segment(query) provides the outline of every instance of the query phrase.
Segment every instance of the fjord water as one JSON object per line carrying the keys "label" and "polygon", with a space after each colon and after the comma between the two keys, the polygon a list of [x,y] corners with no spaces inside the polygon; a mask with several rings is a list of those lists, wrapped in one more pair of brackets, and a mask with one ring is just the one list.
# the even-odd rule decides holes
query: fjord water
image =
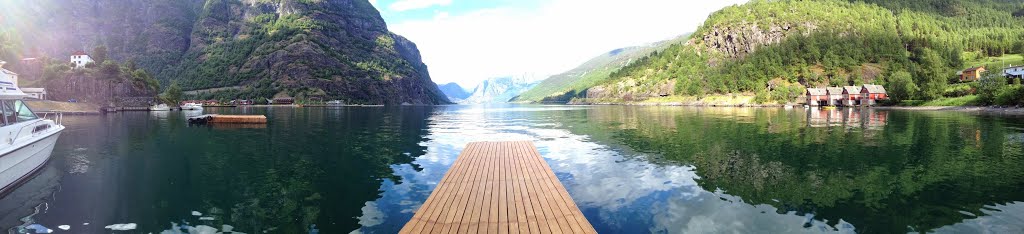
{"label": "fjord water", "polygon": [[783,233],[833,231],[879,233],[927,231],[958,233],[982,231],[1020,233],[1024,225],[1024,135],[1024,119],[971,115],[962,113],[861,110],[816,111],[772,109],[596,106],[446,106],[386,108],[262,108],[208,109],[206,113],[246,113],[267,115],[271,123],[265,126],[188,126],[182,113],[125,113],[65,118],[67,129],[54,151],[52,161],[33,179],[0,202],[0,227],[16,232],[29,224],[40,224],[56,231],[59,225],[69,225],[73,233],[104,233],[106,225],[135,223],[137,228],[126,233],[172,233],[211,229],[258,233],[340,233],[393,233],[400,229],[431,192],[468,141],[532,140],[593,226],[601,233],[758,232]]}

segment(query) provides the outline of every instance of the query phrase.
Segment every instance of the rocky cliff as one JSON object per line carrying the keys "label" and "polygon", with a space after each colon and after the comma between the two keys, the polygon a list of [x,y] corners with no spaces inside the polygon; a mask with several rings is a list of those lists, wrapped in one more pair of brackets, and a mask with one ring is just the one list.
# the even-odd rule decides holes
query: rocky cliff
{"label": "rocky cliff", "polygon": [[74,50],[88,50],[95,46],[106,46],[112,59],[122,61],[133,60],[166,84],[176,80],[187,90],[211,89],[225,87],[242,87],[209,94],[218,98],[254,98],[284,95],[302,98],[343,99],[350,103],[394,104],[437,104],[449,102],[432,82],[415,44],[398,35],[391,33],[375,8],[367,0],[80,0],[72,1],[50,0],[11,0],[21,7],[3,26],[22,27],[18,31],[26,42],[23,50],[26,56],[66,57]]}
{"label": "rocky cliff", "polygon": [[89,75],[82,73],[73,73],[63,78],[44,82],[44,86],[47,90],[48,100],[65,101],[73,100],[77,102],[90,103],[102,106],[148,106],[157,103],[156,97],[156,93],[146,88],[144,83],[125,80],[106,80],[96,79]]}
{"label": "rocky cliff", "polygon": [[[748,54],[755,52],[760,47],[779,43],[788,36],[799,30],[789,23],[771,24],[763,28],[757,24],[744,22],[736,25],[713,25],[701,36],[702,44],[705,49],[723,54],[727,58],[741,58]],[[809,22],[805,22],[802,26],[801,34],[806,35],[814,31],[817,27],[813,24]],[[690,43],[698,44],[693,39]]]}

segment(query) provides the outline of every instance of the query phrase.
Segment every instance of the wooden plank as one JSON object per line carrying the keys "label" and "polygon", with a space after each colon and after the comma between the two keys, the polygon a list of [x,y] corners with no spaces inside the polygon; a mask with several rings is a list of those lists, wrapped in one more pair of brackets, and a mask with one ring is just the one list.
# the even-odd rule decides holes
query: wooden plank
{"label": "wooden plank", "polygon": [[541,233],[540,229],[538,226],[535,213],[527,189],[527,176],[523,162],[522,157],[514,157],[513,162],[515,169],[515,173],[517,192],[516,196],[517,200],[516,203],[519,208],[518,218],[522,232],[520,233]]}
{"label": "wooden plank", "polygon": [[549,179],[547,174],[543,172],[537,164],[537,160],[533,158],[533,155],[528,153],[529,150],[520,148],[521,151],[527,161],[527,165],[534,178],[532,181],[537,192],[535,196],[539,198],[540,204],[539,209],[544,213],[545,217],[543,221],[553,234],[568,233],[564,228],[567,224],[558,221],[558,218],[562,215],[556,203],[554,203],[553,198],[548,192],[549,189],[546,185],[547,180]]}
{"label": "wooden plank", "polygon": [[427,199],[403,228],[400,233],[596,233],[532,143],[527,141],[517,142],[494,142],[470,143],[458,157]]}
{"label": "wooden plank", "polygon": [[[556,196],[556,202],[563,213],[567,223],[574,233],[585,233],[584,228],[577,217],[583,217],[582,213],[571,199],[566,190],[557,179],[557,176],[553,174],[553,171],[547,163],[539,163],[538,165],[542,166],[546,172],[551,173],[551,177],[548,181],[548,187],[551,188],[550,192],[555,193],[551,195]],[[538,160],[543,160],[538,151],[534,150],[531,150],[531,154]],[[586,225],[593,229],[591,225],[587,221]]]}
{"label": "wooden plank", "polygon": [[[476,164],[480,162],[479,157],[466,158],[468,162],[468,168],[460,173],[456,175],[455,179],[451,182],[456,184],[454,203],[449,208],[448,214],[445,218],[441,229],[438,233],[450,233],[452,229],[457,227],[465,209],[467,202],[465,202],[467,196],[471,194],[471,193],[467,191],[467,186],[473,183],[466,182],[466,178],[471,178],[473,174],[474,174],[482,170]],[[466,155],[472,155],[476,154],[480,147],[467,147],[466,152],[470,152]]]}

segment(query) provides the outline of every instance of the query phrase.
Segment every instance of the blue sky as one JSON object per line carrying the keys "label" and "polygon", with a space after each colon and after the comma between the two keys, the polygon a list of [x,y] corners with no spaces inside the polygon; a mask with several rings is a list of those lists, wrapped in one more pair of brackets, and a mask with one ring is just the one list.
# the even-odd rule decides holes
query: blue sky
{"label": "blue sky", "polygon": [[591,58],[614,49],[667,40],[696,29],[710,13],[727,6],[742,3],[747,0],[687,1],[681,0],[502,0],[370,0],[381,13],[391,30],[410,39],[417,44],[435,82],[440,83],[457,82],[468,90],[486,78],[510,76],[537,80],[569,70]]}

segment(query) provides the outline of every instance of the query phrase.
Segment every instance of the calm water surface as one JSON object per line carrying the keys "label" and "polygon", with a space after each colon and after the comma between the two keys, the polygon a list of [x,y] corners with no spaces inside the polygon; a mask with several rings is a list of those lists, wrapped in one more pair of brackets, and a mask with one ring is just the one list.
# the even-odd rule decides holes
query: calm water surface
{"label": "calm water surface", "polygon": [[[922,232],[972,233],[977,232],[1024,233],[1024,119],[978,116],[959,113],[880,111],[870,110],[810,111],[803,110],[655,107],[519,106],[478,107],[455,106],[387,108],[289,108],[207,109],[207,113],[265,113],[271,121],[267,126],[187,126],[183,113],[130,113],[65,118],[67,129],[59,141],[50,164],[31,181],[0,201],[0,228],[16,234],[37,223],[60,233],[176,233],[194,231],[235,231],[249,233],[393,233],[400,229],[427,197],[466,144],[473,141],[532,140],[595,228],[602,233],[733,233],[861,232],[866,233]],[[133,230],[117,231],[104,228],[114,224],[136,224]],[[57,228],[61,225],[71,226],[69,232]]]}

